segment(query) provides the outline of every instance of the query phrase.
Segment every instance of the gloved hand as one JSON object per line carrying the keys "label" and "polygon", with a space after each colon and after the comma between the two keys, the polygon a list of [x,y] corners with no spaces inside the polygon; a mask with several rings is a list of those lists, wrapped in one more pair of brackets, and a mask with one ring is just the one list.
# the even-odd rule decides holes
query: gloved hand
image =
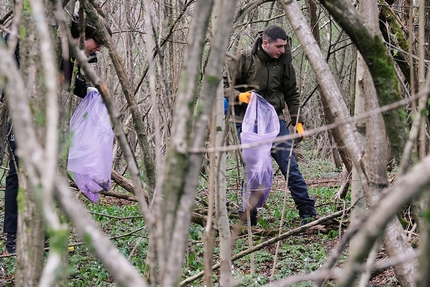
{"label": "gloved hand", "polygon": [[95,92],[99,93],[98,89],[94,87],[88,87],[87,90],[87,94],[91,92]]}
{"label": "gloved hand", "polygon": [[303,124],[300,122],[298,122],[296,126],[297,133],[301,136],[300,141],[304,139],[305,138]]}
{"label": "gloved hand", "polygon": [[238,98],[239,102],[248,104],[250,101],[252,95],[251,92],[246,92],[242,93],[239,93]]}

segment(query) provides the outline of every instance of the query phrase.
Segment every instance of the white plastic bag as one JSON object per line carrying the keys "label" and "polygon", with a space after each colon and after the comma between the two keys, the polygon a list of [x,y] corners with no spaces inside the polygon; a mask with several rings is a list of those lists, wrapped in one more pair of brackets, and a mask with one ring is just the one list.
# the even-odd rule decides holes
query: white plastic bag
{"label": "white plastic bag", "polygon": [[85,97],[79,104],[70,121],[71,141],[68,160],[68,170],[74,173],[76,183],[81,191],[93,202],[98,202],[99,191],[108,191],[111,187],[111,176],[113,153],[113,141],[114,135],[111,126],[107,109],[100,93],[93,91],[88,93]]}
{"label": "white plastic bag", "polygon": [[[262,97],[256,93],[252,93],[252,96],[245,113],[242,125],[242,131],[240,135],[242,144],[257,143],[267,142],[251,148],[244,148],[242,152],[246,165],[247,180],[250,197],[255,197],[257,193],[258,202],[252,208],[262,207],[271,190],[273,178],[273,171],[271,155],[272,141],[276,138],[279,133],[280,128],[279,123],[279,119],[273,106]],[[245,201],[244,208],[246,208]]]}

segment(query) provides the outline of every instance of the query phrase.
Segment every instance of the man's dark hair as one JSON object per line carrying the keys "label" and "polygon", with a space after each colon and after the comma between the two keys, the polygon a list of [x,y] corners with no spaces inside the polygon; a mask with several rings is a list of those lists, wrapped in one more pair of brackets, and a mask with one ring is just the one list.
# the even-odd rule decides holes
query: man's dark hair
{"label": "man's dark hair", "polygon": [[276,25],[270,25],[263,31],[262,38],[263,40],[267,40],[270,44],[271,43],[279,39],[286,40],[288,39],[286,32],[280,27]]}
{"label": "man's dark hair", "polygon": [[[85,37],[86,40],[92,38],[96,43],[100,44],[103,42],[99,33],[92,22],[87,18],[86,20]],[[78,38],[80,37],[79,28],[79,17],[76,13],[72,18],[71,29],[71,33],[73,38]],[[103,21],[104,24],[110,36],[112,36],[112,32],[110,28],[107,24],[107,23]]]}

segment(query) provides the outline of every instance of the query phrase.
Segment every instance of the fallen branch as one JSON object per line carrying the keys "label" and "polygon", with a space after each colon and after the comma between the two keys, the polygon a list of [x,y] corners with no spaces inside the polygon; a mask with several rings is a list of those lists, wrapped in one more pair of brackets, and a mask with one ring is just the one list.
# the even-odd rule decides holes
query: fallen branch
{"label": "fallen branch", "polygon": [[[317,281],[322,279],[326,280],[327,279],[338,279],[342,274],[342,270],[329,270],[325,269],[325,270],[318,271],[306,274],[295,275],[272,282],[263,286],[266,287],[289,286],[295,284],[306,281]],[[407,254],[396,257],[389,258],[376,262],[370,269],[374,271],[379,270],[385,270],[398,264],[415,259],[419,255],[418,251],[413,253]],[[366,264],[363,264],[359,267],[356,267],[361,271],[366,271]]]}
{"label": "fallen branch", "polygon": [[[249,254],[259,250],[272,244],[276,243],[281,240],[283,240],[289,237],[300,233],[314,226],[319,225],[324,222],[337,217],[342,216],[350,211],[350,208],[346,210],[342,210],[319,219],[309,223],[305,225],[289,231],[280,235],[279,236],[266,241],[251,248],[243,251],[231,257],[231,261],[233,262]],[[202,277],[205,272],[201,272],[180,282],[179,286],[183,286],[192,282]],[[219,263],[212,265],[212,270],[216,270],[220,267]]]}
{"label": "fallen branch", "polygon": [[121,199],[129,200],[130,201],[137,202],[137,198],[135,196],[131,195],[109,191],[102,191],[99,193],[106,196],[115,197]]}

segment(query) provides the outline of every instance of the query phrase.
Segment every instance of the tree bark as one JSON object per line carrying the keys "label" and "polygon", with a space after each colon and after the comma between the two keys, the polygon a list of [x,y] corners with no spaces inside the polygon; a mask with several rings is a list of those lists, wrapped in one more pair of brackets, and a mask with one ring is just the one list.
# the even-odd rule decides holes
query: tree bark
{"label": "tree bark", "polygon": [[[332,1],[322,0],[321,2],[324,6],[347,33],[367,63],[369,70],[374,80],[374,83],[379,102],[381,106],[401,100],[401,97],[398,86],[398,82],[393,65],[392,59],[380,37],[374,37],[370,31],[365,26],[349,1],[340,0]],[[406,127],[404,109],[400,108],[383,114],[386,125],[386,131],[392,147],[395,157],[399,162],[406,140]]]}
{"label": "tree bark", "polygon": [[[174,117],[171,142],[166,153],[166,160],[164,170],[163,191],[163,202],[156,201],[154,208],[159,218],[157,228],[161,238],[158,239],[157,245],[160,274],[161,286],[176,286],[182,268],[183,256],[186,246],[190,221],[190,213],[196,190],[196,175],[188,177],[189,169],[193,164],[198,165],[200,170],[201,157],[193,163],[187,150],[191,144],[192,114],[197,86],[198,73],[202,55],[204,38],[212,7],[213,1],[196,3],[193,20],[188,39],[189,45],[184,58],[176,104],[174,111]],[[193,187],[187,189],[187,182]],[[202,137],[201,133],[196,135]]]}
{"label": "tree bark", "polygon": [[430,254],[430,220],[428,214],[429,214],[430,200],[430,189],[428,188],[422,193],[420,202],[422,203],[418,208],[421,212],[425,212],[426,215],[422,220],[421,224],[419,228],[420,232],[420,239],[419,248],[420,252],[419,263],[419,267],[417,279],[417,287],[423,287],[430,286],[430,262],[428,259],[428,254]]}
{"label": "tree bark", "polygon": [[[416,165],[405,175],[397,179],[389,191],[384,189],[384,198],[378,201],[376,205],[372,207],[371,212],[364,220],[364,224],[357,235],[360,245],[350,253],[350,260],[345,264],[342,276],[339,281],[339,286],[352,286],[358,271],[355,267],[357,262],[363,262],[363,250],[368,250],[372,247],[373,243],[385,230],[384,239],[385,242],[393,242],[392,246],[386,248],[402,248],[402,246],[394,246],[400,240],[393,240],[389,241],[387,237],[406,237],[404,233],[399,233],[397,229],[402,228],[388,223],[391,221],[397,225],[401,225],[398,220],[394,221],[397,210],[402,206],[413,198],[429,188],[430,184],[430,178],[426,172],[430,165],[430,157],[428,156],[420,163]],[[406,274],[395,274],[403,286],[415,286],[415,282],[405,281],[403,277]],[[415,265],[417,260],[412,260],[413,264],[402,263],[407,266]],[[401,255],[413,254],[413,250],[410,250],[405,253],[401,253]],[[407,271],[413,274],[415,273],[415,267]],[[385,228],[387,225],[388,229]],[[394,228],[389,227],[394,226]]]}
{"label": "tree bark", "polygon": [[3,163],[4,155],[5,157],[6,152],[8,149],[7,137],[9,133],[8,129],[9,123],[9,113],[6,101],[6,100],[2,103],[0,103],[0,163]]}
{"label": "tree bark", "polygon": [[154,154],[153,149],[149,146],[147,137],[142,122],[142,116],[138,110],[138,106],[133,96],[130,83],[126,74],[125,70],[114,45],[107,32],[104,26],[98,18],[96,11],[91,4],[87,4],[85,8],[89,18],[94,23],[97,30],[99,31],[104,43],[108,49],[110,56],[119,79],[133,119],[134,127],[137,133],[139,141],[139,145],[143,152],[145,175],[148,181],[148,184],[151,189],[154,189],[156,184],[156,177],[155,164],[152,155]]}
{"label": "tree bark", "polygon": [[[11,96],[8,103],[11,108],[11,115],[14,125],[14,132],[17,143],[17,151],[20,163],[19,170],[18,212],[17,255],[16,269],[15,273],[16,277],[15,282],[16,286],[37,286],[43,269],[43,257],[44,253],[43,249],[44,229],[43,220],[35,201],[35,195],[36,191],[40,195],[41,190],[34,184],[34,180],[30,177],[28,165],[29,158],[25,156],[20,156],[21,151],[28,142],[24,134],[19,133],[21,128],[16,120],[18,114],[12,110],[13,102],[17,101],[15,92],[7,92]],[[27,84],[26,94],[31,98],[36,110],[42,115],[44,115],[44,110],[41,103],[43,97],[41,86],[37,76],[41,72],[37,67],[36,63],[40,62],[39,37],[36,32],[35,23],[31,15],[31,7],[24,5],[23,19],[19,27],[25,31],[25,36],[20,38],[20,59],[21,75],[14,75],[17,77],[22,78]],[[8,66],[6,71],[17,66],[13,61],[10,68]],[[39,141],[42,138],[39,127]]]}
{"label": "tree bark", "polygon": [[[203,147],[209,119],[219,82],[228,41],[228,37],[225,37],[225,31],[230,29],[235,9],[227,9],[228,5],[235,5],[236,1],[224,1],[224,12],[219,20],[213,37],[205,75],[199,100],[198,106],[194,108],[200,59],[203,51],[203,41],[213,2],[196,2],[193,21],[190,29],[189,40],[189,46],[185,55],[183,68],[181,72],[180,83],[176,103],[171,142],[166,157],[163,191],[162,222],[159,226],[163,231],[163,242],[157,250],[163,250],[163,259],[160,263],[162,282],[163,286],[172,286],[176,284],[180,274],[187,240],[190,220],[191,210],[196,192],[202,158],[202,154],[190,154],[187,150],[199,147]],[[193,121],[192,112],[195,108],[196,112]],[[176,242],[175,246],[171,246],[170,242]],[[169,278],[165,277],[169,274]]]}
{"label": "tree bark", "polygon": [[[330,108],[330,112],[334,118],[340,119],[349,117],[346,106],[334,79],[329,71],[327,64],[323,59],[321,52],[312,36],[309,28],[304,20],[297,2],[282,2],[287,15],[297,35],[314,70],[324,95],[330,95],[330,98],[326,99]],[[369,180],[374,180],[371,176],[371,170],[368,171],[363,156],[365,151],[363,145],[357,145],[360,141],[354,126],[348,124],[339,127],[340,135],[344,142],[357,171],[364,189],[367,201],[369,205],[375,205],[375,194],[373,191],[374,187]],[[403,233],[401,226],[393,221],[388,228],[390,232],[392,247],[395,245],[403,247],[401,253],[410,248],[406,240],[401,236]],[[377,39],[372,37],[366,29],[355,15],[355,11],[350,11],[345,15],[351,15],[354,22],[361,31],[371,39],[376,39],[374,44],[380,44]],[[378,79],[376,85],[378,93],[381,87],[382,77],[386,76],[391,77],[389,72],[380,74],[376,73],[378,69],[373,70],[369,68],[373,77]],[[386,59],[385,54],[385,48],[381,49],[374,55],[367,55],[368,59],[379,59],[378,56],[383,57],[380,60]],[[409,277],[413,276],[413,270],[414,262],[405,266],[404,270],[409,270]],[[340,12],[337,8],[327,4],[334,12],[340,19]],[[371,247],[368,250],[360,249],[363,254],[367,255]],[[349,21],[343,18],[338,22],[343,25],[347,25],[342,21]],[[352,27],[349,26],[346,31],[353,34]],[[400,274],[398,275],[403,279],[407,277],[408,274]],[[386,91],[394,93],[392,86]],[[392,124],[400,123],[397,118]],[[361,54],[367,50],[361,47]],[[387,69],[390,70],[389,64],[389,60],[387,64]],[[389,78],[388,82],[394,81],[393,78]],[[364,257],[356,257],[362,261]],[[348,5],[345,9],[350,9]],[[403,133],[402,130],[396,132]],[[403,278],[401,275],[407,276]],[[402,141],[397,141],[398,144]],[[407,282],[408,280],[402,282]]]}
{"label": "tree bark", "polygon": [[[226,181],[226,154],[222,152],[218,152],[216,155],[216,168],[218,176],[216,183],[216,206],[218,222],[218,226],[220,245],[220,286],[224,287],[233,286],[233,281],[232,272],[231,268],[232,264],[231,258],[232,254],[232,239],[228,215],[227,204]],[[226,124],[222,113],[224,105],[224,95],[222,86],[220,85],[217,94],[217,126],[219,129],[217,133],[217,140],[216,138],[217,147],[223,145],[227,136]]]}
{"label": "tree bark", "polygon": [[[307,56],[316,75],[318,83],[323,91],[324,99],[327,103],[327,116],[338,121],[350,117],[344,100],[333,76],[330,72],[329,68],[309,28],[297,3],[288,1],[281,1],[287,16]],[[359,172],[362,182],[367,182],[366,178],[361,167],[361,159],[365,150],[362,145],[358,145],[359,139],[358,133],[355,127],[351,124],[345,124],[338,127],[333,135],[339,147],[342,142],[349,156]]]}

